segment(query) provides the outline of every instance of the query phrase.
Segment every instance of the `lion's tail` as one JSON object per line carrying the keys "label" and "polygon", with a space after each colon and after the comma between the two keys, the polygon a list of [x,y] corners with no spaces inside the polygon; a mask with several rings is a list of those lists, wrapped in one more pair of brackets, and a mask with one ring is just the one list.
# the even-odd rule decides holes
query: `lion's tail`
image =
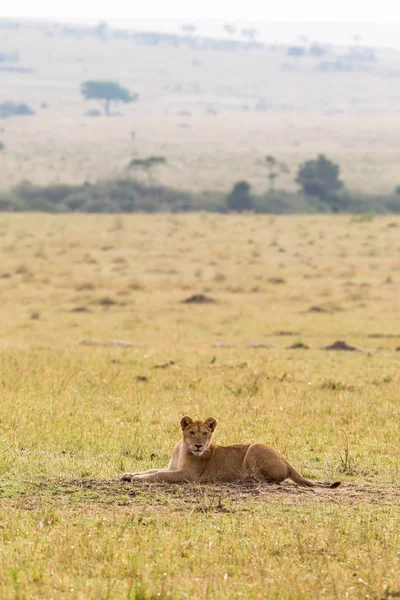
{"label": "lion's tail", "polygon": [[320,483],[311,481],[307,479],[302,476],[289,464],[289,473],[288,477],[293,481],[299,485],[305,487],[311,487],[313,488],[318,487],[329,488],[333,489],[338,487],[342,484],[339,480],[332,483]]}

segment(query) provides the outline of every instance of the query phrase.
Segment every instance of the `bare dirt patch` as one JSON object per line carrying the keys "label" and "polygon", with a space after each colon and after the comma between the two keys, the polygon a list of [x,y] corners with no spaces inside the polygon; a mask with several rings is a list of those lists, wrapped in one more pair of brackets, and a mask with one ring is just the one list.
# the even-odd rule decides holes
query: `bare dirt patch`
{"label": "bare dirt patch", "polygon": [[400,506],[400,488],[388,485],[377,485],[354,483],[345,483],[337,489],[321,488],[311,489],[299,487],[288,482],[281,485],[262,483],[251,480],[240,482],[221,484],[153,484],[141,482],[122,482],[118,480],[74,480],[61,479],[44,482],[29,489],[29,494],[24,493],[19,499],[19,505],[28,509],[35,505],[35,499],[39,500],[46,496],[54,500],[68,499],[70,503],[116,506],[143,506],[156,508],[165,505],[177,510],[191,510],[205,512],[212,511],[242,509],[247,502],[256,500],[260,502],[286,504],[295,506],[309,503],[324,504],[367,504],[379,506],[396,505]]}

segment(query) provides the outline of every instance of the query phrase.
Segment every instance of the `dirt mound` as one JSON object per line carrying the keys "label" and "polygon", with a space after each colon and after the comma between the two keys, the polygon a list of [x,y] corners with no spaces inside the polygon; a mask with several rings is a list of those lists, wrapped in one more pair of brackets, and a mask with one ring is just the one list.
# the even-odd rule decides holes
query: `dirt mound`
{"label": "dirt mound", "polygon": [[346,351],[359,351],[356,347],[348,345],[345,341],[341,341],[339,340],[330,345],[324,347],[323,349],[327,350]]}
{"label": "dirt mound", "polygon": [[194,304],[207,304],[216,303],[216,300],[212,298],[202,294],[196,294],[194,295],[189,297],[181,301],[181,303]]}
{"label": "dirt mound", "polygon": [[317,313],[328,313],[330,312],[326,309],[320,306],[314,305],[315,306],[311,306],[308,310],[308,312]]}

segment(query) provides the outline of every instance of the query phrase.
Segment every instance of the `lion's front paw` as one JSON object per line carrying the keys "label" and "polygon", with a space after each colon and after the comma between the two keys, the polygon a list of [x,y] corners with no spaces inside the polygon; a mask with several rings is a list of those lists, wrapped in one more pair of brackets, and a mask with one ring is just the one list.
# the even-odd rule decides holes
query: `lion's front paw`
{"label": "lion's front paw", "polygon": [[129,482],[134,480],[137,474],[135,473],[124,473],[121,478],[121,481],[127,481]]}

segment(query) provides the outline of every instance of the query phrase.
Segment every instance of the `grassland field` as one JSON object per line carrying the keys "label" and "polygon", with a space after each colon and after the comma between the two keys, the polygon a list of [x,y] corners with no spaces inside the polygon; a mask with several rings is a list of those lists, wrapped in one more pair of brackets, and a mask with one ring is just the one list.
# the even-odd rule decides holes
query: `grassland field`
{"label": "grassland field", "polygon": [[[399,51],[387,49],[377,50],[375,62],[352,64],[350,72],[320,72],[321,59],[333,63],[348,54],[349,48],[332,47],[324,58],[289,58],[286,46],[272,45],[264,48],[232,52],[198,48],[182,43],[180,47],[140,45],[131,40],[80,38],[65,35],[60,24],[26,22],[18,29],[0,29],[0,51],[20,57],[15,67],[32,71],[23,73],[0,70],[0,101],[26,102],[36,113],[30,117],[13,117],[1,121],[0,141],[6,148],[0,155],[2,173],[0,187],[3,191],[27,179],[37,184],[94,182],[100,179],[126,176],[131,159],[157,155],[166,157],[167,163],[156,170],[156,179],[164,185],[195,191],[206,189],[228,191],[238,179],[247,179],[258,193],[268,188],[267,172],[263,163],[265,155],[273,155],[288,166],[289,172],[280,176],[275,185],[281,189],[294,190],[297,170],[300,164],[321,152],[340,165],[343,181],[351,190],[389,195],[400,182],[398,177],[399,101],[400,96]],[[115,80],[140,95],[137,103],[111,106],[115,117],[87,117],[87,111],[102,108],[95,101],[85,102],[79,92],[81,83],[88,79]]]}
{"label": "grassland field", "polygon": [[[312,216],[278,217],[247,215],[56,215],[3,213],[0,217],[0,403],[0,597],[6,599],[223,599],[396,598],[400,592],[400,453],[399,355],[400,219],[391,217]],[[122,473],[167,465],[173,445],[180,438],[179,419],[185,413],[202,419],[212,414],[220,421],[214,437],[220,444],[260,440],[280,450],[304,475],[319,481],[342,479],[343,487],[333,491],[300,489],[289,482],[278,486],[249,482],[227,485],[157,485],[119,482]],[[196,293],[215,299],[210,305],[181,303]],[[329,351],[322,348],[340,339],[357,351]]]}

